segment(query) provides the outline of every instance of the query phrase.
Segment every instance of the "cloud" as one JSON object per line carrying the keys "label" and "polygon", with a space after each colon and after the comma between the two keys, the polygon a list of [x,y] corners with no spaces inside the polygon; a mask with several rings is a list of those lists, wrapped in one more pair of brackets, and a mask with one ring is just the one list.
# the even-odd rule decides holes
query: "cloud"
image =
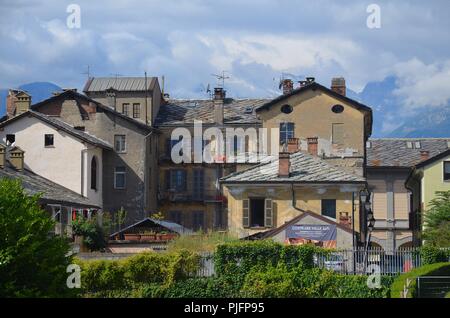
{"label": "cloud", "polygon": [[450,59],[443,62],[439,62],[426,64],[417,58],[414,58],[405,62],[399,63],[395,66],[395,73],[398,77],[397,84],[399,88],[393,92],[403,100],[403,105],[413,109],[427,106],[429,107],[448,106],[450,98]]}

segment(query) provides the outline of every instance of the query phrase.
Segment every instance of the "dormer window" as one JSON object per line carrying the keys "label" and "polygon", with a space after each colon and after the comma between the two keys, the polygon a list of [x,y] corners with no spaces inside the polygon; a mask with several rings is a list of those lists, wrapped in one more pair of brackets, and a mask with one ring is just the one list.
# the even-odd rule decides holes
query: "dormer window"
{"label": "dormer window", "polygon": [[414,144],[414,145],[416,149],[420,149],[421,148],[421,144],[420,141],[416,141]]}
{"label": "dormer window", "polygon": [[372,148],[370,147],[372,146],[370,141],[367,141],[366,144],[366,148],[368,149]]}
{"label": "dormer window", "polygon": [[412,149],[413,147],[413,143],[411,141],[407,141],[406,143],[406,147],[409,149]]}

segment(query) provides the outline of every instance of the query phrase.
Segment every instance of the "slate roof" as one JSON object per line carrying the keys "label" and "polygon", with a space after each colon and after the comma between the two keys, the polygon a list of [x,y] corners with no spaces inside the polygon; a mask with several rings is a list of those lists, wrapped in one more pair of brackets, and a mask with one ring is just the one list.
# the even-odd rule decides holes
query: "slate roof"
{"label": "slate roof", "polygon": [[[165,104],[161,106],[156,121],[156,126],[173,125],[193,124],[194,119],[199,120],[206,124],[208,123],[213,124],[214,122],[214,104],[213,100],[170,100]],[[260,123],[262,122],[256,118],[255,109],[268,101],[268,99],[236,99],[226,98],[224,102],[224,124],[250,124]]]}
{"label": "slate roof", "polygon": [[22,171],[18,171],[9,164],[7,161],[4,168],[0,168],[0,178],[20,179],[26,193],[30,195],[34,195],[42,192],[41,202],[52,204],[63,204],[76,207],[93,208],[101,208],[93,204],[86,198],[73,191],[66,188],[30,171],[31,170],[23,169]]}
{"label": "slate roof", "polygon": [[[370,147],[367,147],[367,165],[369,168],[384,167],[395,167],[408,168],[418,164],[421,160],[420,151],[429,151],[429,157],[431,158],[449,149],[450,149],[450,138],[381,138],[379,139],[370,139]],[[413,148],[407,148],[407,142],[412,142]],[[420,142],[420,148],[414,147],[415,142]]]}
{"label": "slate roof", "polygon": [[274,159],[269,162],[260,164],[242,171],[233,173],[219,180],[224,183],[282,183],[289,182],[298,183],[362,183],[367,182],[365,178],[344,171],[335,166],[329,164],[322,159],[299,151],[290,155],[291,167],[291,172],[289,177],[278,177],[279,167],[279,163],[278,158]]}
{"label": "slate roof", "polygon": [[0,123],[0,127],[3,127],[24,117],[28,116],[32,116],[50,125],[71,135],[81,140],[93,145],[106,149],[112,149],[112,146],[108,143],[86,132],[76,129],[72,126],[60,120],[55,117],[50,116],[34,111],[28,111],[21,114],[10,119]]}
{"label": "slate roof", "polygon": [[66,91],[35,104],[31,105],[31,109],[39,112],[39,108],[42,106],[55,101],[59,99],[68,99],[72,98],[76,100],[78,98],[83,99],[96,105],[98,108],[108,112],[129,122],[134,124],[134,125],[144,129],[150,131],[150,130],[158,132],[156,129],[142,122],[127,116],[115,110],[111,107],[102,104],[87,96],[72,90],[66,90]]}
{"label": "slate roof", "polygon": [[[85,92],[101,92],[106,90],[112,88],[118,91],[145,91],[145,77],[91,77],[87,81],[83,90]],[[157,77],[147,77],[147,90],[153,90],[155,86],[157,81]]]}
{"label": "slate roof", "polygon": [[140,227],[148,225],[152,227],[160,226],[170,231],[175,232],[179,234],[191,234],[193,233],[190,229],[186,228],[181,225],[177,223],[171,222],[172,221],[159,220],[152,218],[147,217],[142,220],[139,221],[126,227],[125,228],[110,235],[110,238],[114,238],[116,236],[136,227]]}

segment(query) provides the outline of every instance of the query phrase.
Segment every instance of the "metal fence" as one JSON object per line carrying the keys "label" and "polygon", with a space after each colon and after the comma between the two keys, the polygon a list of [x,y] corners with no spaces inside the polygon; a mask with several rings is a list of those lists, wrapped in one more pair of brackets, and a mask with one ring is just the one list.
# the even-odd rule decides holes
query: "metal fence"
{"label": "metal fence", "polygon": [[[422,262],[418,248],[407,248],[392,250],[385,250],[378,248],[369,248],[367,251],[363,248],[357,248],[355,249],[344,249],[340,250],[319,252],[314,255],[314,266],[334,271],[343,274],[368,274],[376,272],[385,275],[395,276],[409,271],[422,265]],[[207,277],[215,275],[214,267],[213,254],[203,254],[201,260],[201,266],[197,274],[199,277]]]}

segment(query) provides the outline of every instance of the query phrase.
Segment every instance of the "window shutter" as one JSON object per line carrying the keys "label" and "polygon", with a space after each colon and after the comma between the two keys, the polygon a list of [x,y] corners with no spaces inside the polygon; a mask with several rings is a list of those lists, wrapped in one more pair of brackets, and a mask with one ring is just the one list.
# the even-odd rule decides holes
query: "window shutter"
{"label": "window shutter", "polygon": [[249,199],[243,199],[243,226],[244,228],[248,228],[250,225],[250,218]]}
{"label": "window shutter", "polygon": [[171,179],[171,172],[170,170],[166,170],[165,173],[165,179],[166,189],[170,189]]}
{"label": "window shutter", "polygon": [[187,189],[187,172],[188,171],[184,170],[182,172],[182,179],[183,177],[182,181],[183,191],[186,191]]}
{"label": "window shutter", "polygon": [[265,199],[265,226],[268,227],[273,227],[273,204],[272,199]]}

